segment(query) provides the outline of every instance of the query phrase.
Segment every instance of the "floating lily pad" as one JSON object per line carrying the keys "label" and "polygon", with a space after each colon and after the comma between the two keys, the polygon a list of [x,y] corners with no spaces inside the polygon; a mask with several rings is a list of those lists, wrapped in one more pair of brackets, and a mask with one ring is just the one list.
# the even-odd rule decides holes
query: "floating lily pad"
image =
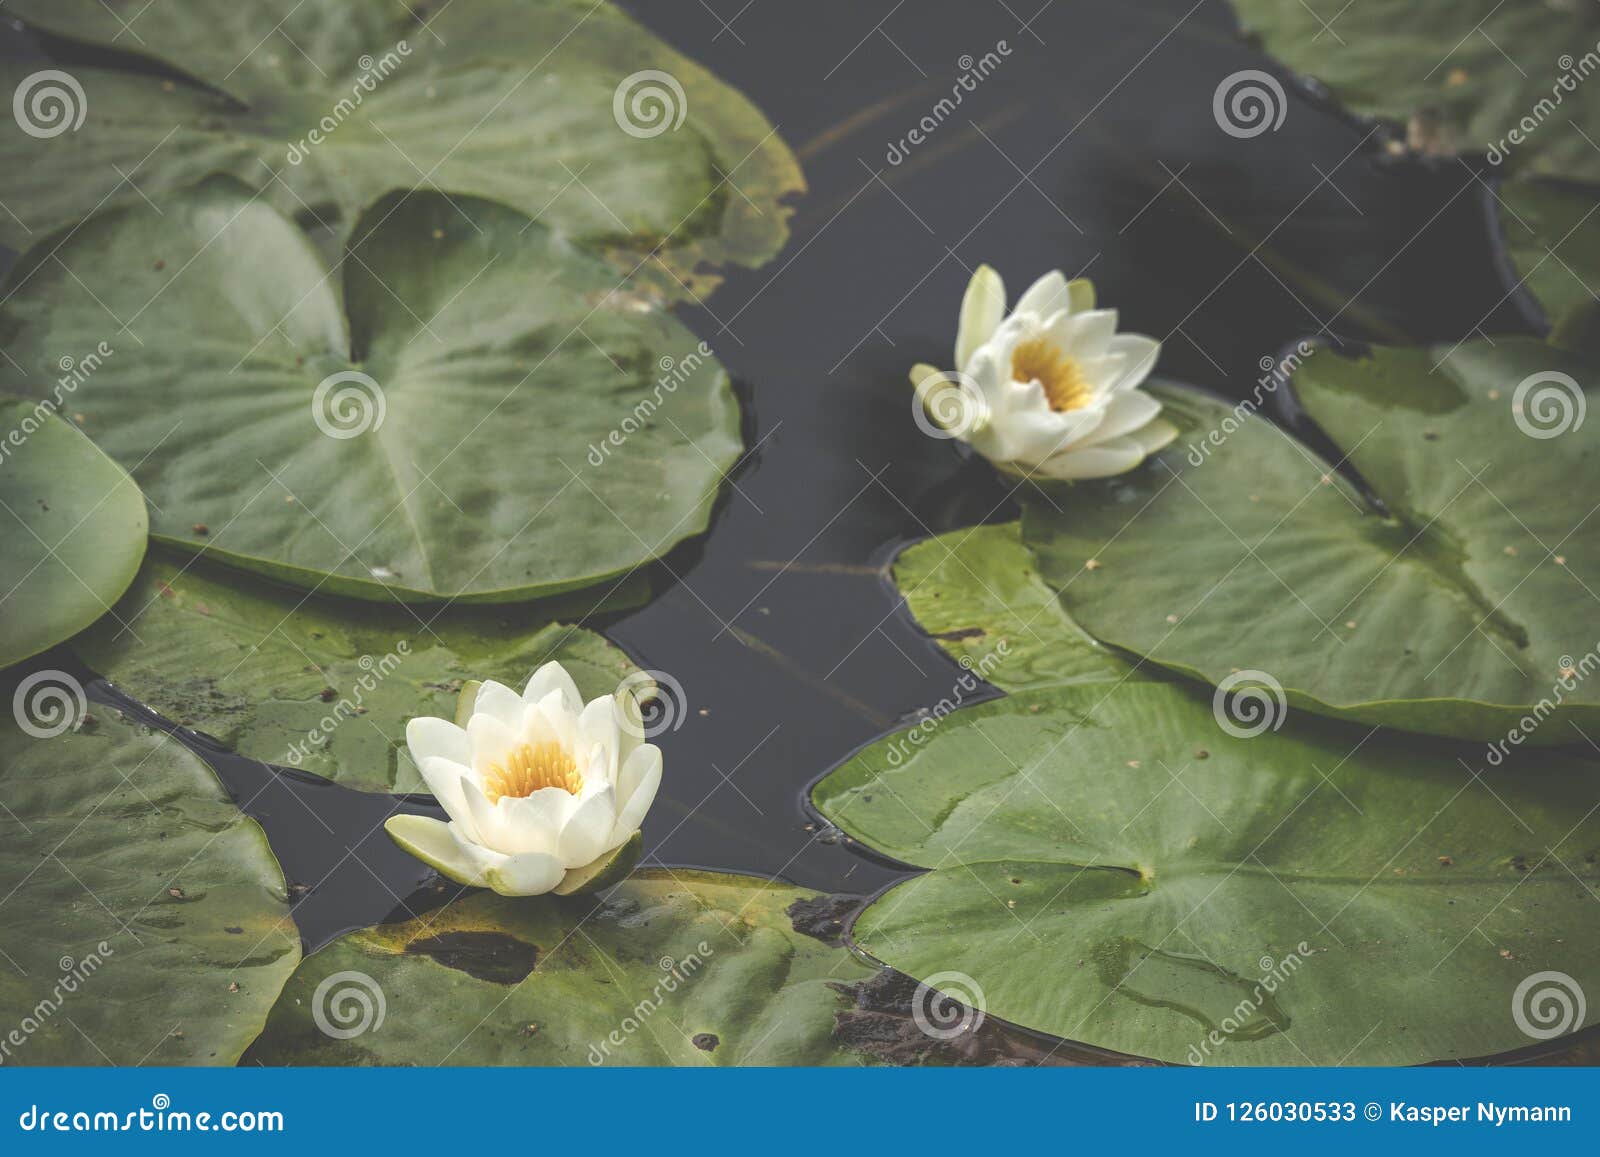
{"label": "floating lily pad", "polygon": [[615,277],[602,264],[520,214],[487,202],[422,194],[381,202],[359,226],[345,271],[342,305],[320,259],[296,227],[229,179],[168,198],[160,217],[146,207],[109,212],[29,252],[8,283],[0,331],[22,371],[3,379],[10,393],[32,395],[63,349],[91,348],[120,317],[131,329],[73,398],[89,435],[140,482],[152,502],[155,537],[306,588],[373,599],[521,600],[617,579],[705,528],[722,474],[740,452],[737,405],[724,370],[681,324],[664,311],[611,295]]}
{"label": "floating lily pad", "polygon": [[1581,127],[1600,121],[1600,96],[1574,67],[1600,43],[1600,13],[1592,4],[1504,3],[1499,0],[1312,0],[1292,4],[1273,0],[1232,0],[1246,31],[1259,38],[1265,50],[1296,70],[1323,82],[1351,111],[1406,124],[1413,145],[1434,154],[1488,154],[1495,162],[1523,172],[1600,179],[1600,156]]}
{"label": "floating lily pad", "polygon": [[[816,786],[814,800],[825,816],[867,846],[931,871],[880,896],[854,924],[854,942],[891,966],[924,979],[961,972],[991,1016],[1123,1053],[1192,1064],[1396,1064],[1480,1056],[1522,1047],[1600,1019],[1600,1009],[1560,1025],[1536,1019],[1522,981],[1552,970],[1591,991],[1600,980],[1593,933],[1600,817],[1594,810],[1595,764],[1546,754],[1490,768],[1482,752],[1401,735],[1372,733],[1297,712],[1247,738],[1221,729],[1210,692],[1192,685],[1134,681],[1038,687],[950,715],[913,745],[894,735],[861,753]],[[1003,629],[1009,615],[976,595],[970,620]],[[964,531],[934,541],[952,546]]]}
{"label": "floating lily pad", "polygon": [[[8,714],[0,724],[0,977],[0,1013],[12,1035],[6,1040],[5,1065],[226,1065],[234,1063],[260,1029],[281,987],[300,961],[300,941],[287,907],[284,879],[257,824],[241,816],[205,765],[176,742],[97,708],[87,719],[74,700],[74,686],[60,678],[21,685],[27,707],[20,716],[46,738],[23,732]],[[9,701],[19,685],[12,679],[4,688]]]}
{"label": "floating lily pad", "polygon": [[1352,361],[1323,349],[1304,362],[1294,380],[1300,399],[1377,497],[1365,498],[1323,459],[1262,418],[1186,391],[1162,394],[1184,434],[1151,468],[1075,489],[1025,506],[1024,537],[1069,614],[1100,640],[1214,685],[1243,675],[1282,687],[1292,707],[1438,735],[1519,744],[1581,743],[1600,728],[1600,635],[1593,592],[1600,589],[1600,521],[1578,480],[1593,474],[1600,423],[1576,421],[1600,380],[1593,361],[1522,338],[1443,349],[1382,349]]}
{"label": "floating lily pad", "polygon": [[1008,691],[1140,677],[1122,657],[1097,643],[1065,614],[1053,590],[1039,578],[1033,557],[1022,544],[1018,522],[961,530],[923,541],[903,551],[894,563],[894,579],[920,625],[965,669]]}
{"label": "floating lily pad", "polygon": [[134,578],[146,549],[148,524],[143,496],[125,472],[51,409],[0,398],[0,526],[4,526],[5,549],[0,554],[0,667],[8,666],[59,643],[105,614]]}
{"label": "floating lily pad", "polygon": [[536,668],[552,658],[562,662],[587,698],[610,694],[634,667],[625,655],[594,632],[559,621],[592,609],[576,596],[550,604],[435,610],[351,603],[290,591],[206,565],[153,556],[115,613],[75,640],[72,646],[90,667],[175,722],[210,734],[245,756],[306,769],[360,790],[426,792],[405,746],[405,722],[417,715],[453,718],[460,687],[467,679],[494,679],[520,688]]}
{"label": "floating lily pad", "polygon": [[1582,312],[1592,312],[1600,308],[1600,188],[1522,181],[1504,183],[1498,190],[1502,231],[1515,271],[1558,329]]}
{"label": "floating lily pad", "polygon": [[55,38],[51,48],[75,87],[31,79],[36,69],[19,60],[0,63],[5,91],[64,92],[66,108],[34,114],[35,131],[0,134],[3,198],[12,212],[0,221],[0,237],[16,247],[95,210],[156,202],[213,171],[229,172],[289,216],[348,228],[365,207],[387,191],[419,187],[494,199],[566,233],[619,249],[619,263],[674,295],[712,285],[705,263],[761,264],[783,245],[789,212],[779,201],[804,187],[797,162],[760,113],[745,98],[609,5],[577,0],[525,0],[442,6],[426,13],[388,0],[169,0],[153,5],[126,0],[21,0],[7,10]]}
{"label": "floating lily pad", "polygon": [[[308,959],[286,987],[249,1059],[265,1064],[584,1065],[849,1065],[863,1060],[834,1041],[834,1019],[847,1003],[831,986],[869,978],[875,971],[849,952],[795,932],[785,909],[812,894],[784,885],[734,876],[656,870],[640,873],[598,905],[594,898],[502,898],[480,892],[408,923],[372,928],[346,937]],[[368,993],[368,1016],[353,1002],[345,1025],[334,1019],[340,990]],[[318,1026],[319,1018],[342,1034],[334,1037]]]}

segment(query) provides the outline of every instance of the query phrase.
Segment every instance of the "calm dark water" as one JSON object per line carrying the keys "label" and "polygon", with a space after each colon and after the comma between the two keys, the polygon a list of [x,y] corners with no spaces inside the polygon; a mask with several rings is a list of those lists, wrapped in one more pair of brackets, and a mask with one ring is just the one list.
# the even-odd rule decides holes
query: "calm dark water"
{"label": "calm dark water", "polygon": [[[1383,155],[1380,134],[1333,111],[1239,39],[1223,2],[1053,2],[1031,20],[1002,4],[953,0],[748,5],[741,0],[655,0],[626,5],[663,36],[751,96],[800,156],[811,190],[796,206],[789,248],[765,269],[734,274],[706,303],[682,311],[742,385],[751,453],[723,499],[711,532],[657,567],[662,594],[643,610],[598,625],[643,666],[668,671],[685,688],[687,722],[662,738],[668,775],[646,827],[647,862],[773,875],[826,892],[874,893],[901,874],[822,826],[804,802],[807,785],[863,745],[951,693],[961,672],[909,620],[884,569],[900,544],[941,531],[1014,514],[1007,488],[949,444],[921,437],[910,419],[909,365],[949,362],[959,296],[981,261],[1002,269],[1014,293],[1050,267],[1092,276],[1129,327],[1166,340],[1160,374],[1238,397],[1250,392],[1262,361],[1301,335],[1455,341],[1474,330],[1528,330],[1535,315],[1503,275],[1477,176],[1457,161],[1430,166]],[[241,759],[187,736],[266,831],[291,883],[314,884],[295,908],[308,947],[439,898],[426,869],[392,846],[379,825],[394,808],[428,812],[429,804],[355,792]],[[1224,76],[1253,67],[1283,76],[1290,100],[1282,129],[1249,140],[1226,136],[1212,117],[1212,94]],[[919,146],[904,139],[977,59],[995,51],[1002,61]],[[1343,291],[1320,296],[1292,274],[1314,267]],[[8,30],[0,51],[33,52],[25,38]],[[1281,260],[1252,251],[1266,237]]]}

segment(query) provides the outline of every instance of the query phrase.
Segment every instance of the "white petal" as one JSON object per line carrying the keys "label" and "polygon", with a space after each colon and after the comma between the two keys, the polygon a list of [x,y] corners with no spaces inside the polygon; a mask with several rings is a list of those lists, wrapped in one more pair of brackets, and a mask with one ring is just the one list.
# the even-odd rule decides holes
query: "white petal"
{"label": "white petal", "polygon": [[965,292],[961,308],[955,352],[955,366],[962,370],[979,347],[988,341],[1005,317],[1005,288],[1000,275],[988,265],[981,265],[971,279]]}
{"label": "white petal", "polygon": [[1089,408],[1059,413],[1045,405],[1034,409],[1013,411],[993,429],[992,452],[985,446],[974,446],[997,461],[1022,463],[1024,471],[1030,465],[1039,463],[1073,445],[1091,433],[1101,419],[1101,408]]}
{"label": "white petal", "polygon": [[1061,311],[1071,309],[1071,296],[1066,278],[1059,270],[1053,270],[1038,279],[1019,299],[1013,311],[1013,315],[1030,314],[1042,319],[1048,318]]}
{"label": "white petal", "polygon": [[460,785],[463,778],[472,778],[472,774],[468,768],[452,760],[439,756],[430,756],[422,761],[418,769],[429,790],[452,819],[461,820],[467,816],[465,801]]}
{"label": "white petal", "polygon": [[1162,410],[1161,402],[1141,391],[1133,390],[1114,393],[1106,406],[1105,415],[1101,422],[1083,442],[1081,448],[1100,444],[1130,434],[1151,422]]}
{"label": "white petal", "polygon": [[485,873],[485,883],[500,895],[512,897],[542,895],[552,890],[565,875],[565,867],[557,857],[541,852],[506,857],[502,862]]}
{"label": "white petal", "polygon": [[618,846],[641,827],[643,821],[657,794],[662,776],[662,762],[659,758],[641,768],[642,775],[618,811],[616,823],[608,843],[609,847]]}
{"label": "white petal", "polygon": [[631,753],[621,767],[617,781],[616,798],[619,811],[625,809],[640,786],[653,775],[658,783],[662,767],[662,754],[659,748],[652,744],[644,744]]}
{"label": "white petal", "polygon": [[[520,743],[521,719],[515,720],[509,725],[494,715],[477,712],[469,721],[466,729],[471,749],[471,768],[480,781],[491,764],[502,764],[508,753]],[[519,716],[522,707],[519,700]]]}
{"label": "white petal", "polygon": [[574,810],[560,833],[559,856],[568,868],[584,866],[605,851],[617,818],[614,789],[608,785],[599,792],[579,804]]}
{"label": "white petal", "polygon": [[[584,709],[578,721],[576,750],[582,760],[592,760],[596,747],[602,750],[605,782],[615,784],[617,780],[618,756],[621,745],[616,703],[612,696],[592,700]],[[587,790],[590,770],[585,769],[585,786]]]}
{"label": "white petal", "polygon": [[1066,354],[1078,360],[1100,356],[1105,353],[1116,333],[1118,314],[1113,308],[1077,314],[1063,313],[1051,319],[1048,328],[1049,335]]}
{"label": "white petal", "polygon": [[577,708],[572,707],[564,691],[552,690],[535,704],[550,723],[557,741],[568,751],[574,750],[577,740],[577,716],[582,707],[581,701]]}
{"label": "white petal", "polygon": [[520,726],[524,701],[510,688],[495,681],[485,681],[480,688],[473,709],[473,720],[486,715],[499,720],[509,728],[514,730]]}
{"label": "white petal", "polygon": [[1140,464],[1146,455],[1142,445],[1133,437],[1124,437],[1089,447],[1073,449],[1052,458],[1041,465],[1037,473],[1039,477],[1067,480],[1107,477],[1123,473]]}
{"label": "white petal", "polygon": [[528,797],[507,797],[497,801],[495,806],[500,823],[500,835],[494,847],[511,856],[536,852],[555,854],[560,846],[561,833],[575,807],[575,797],[560,787],[541,788]]}
{"label": "white petal", "polygon": [[478,886],[482,884],[485,870],[496,862],[494,856],[461,840],[452,826],[432,818],[412,815],[395,815],[385,822],[385,830],[399,846],[456,883]]}
{"label": "white petal", "polygon": [[1141,428],[1131,433],[1130,437],[1138,441],[1147,456],[1156,453],[1174,441],[1179,435],[1179,430],[1175,425],[1165,419],[1157,418]]}
{"label": "white petal", "polygon": [[529,679],[522,697],[526,703],[542,702],[552,691],[561,691],[568,712],[577,713],[582,707],[582,698],[572,677],[558,661],[550,661],[541,666]]}
{"label": "white petal", "polygon": [[412,759],[419,768],[427,758],[437,756],[465,765],[470,763],[470,749],[466,733],[462,728],[447,720],[433,717],[418,717],[410,720],[406,727],[406,740]]}
{"label": "white petal", "polygon": [[478,784],[472,778],[464,777],[460,781],[464,804],[465,817],[456,820],[467,838],[478,845],[495,850],[500,850],[498,846],[502,827],[501,817],[494,805],[490,803]]}
{"label": "white petal", "polygon": [[1126,359],[1126,368],[1114,388],[1119,391],[1135,388],[1143,382],[1153,370],[1158,360],[1161,346],[1159,341],[1144,335],[1127,333],[1115,336],[1108,345],[1107,352],[1111,354],[1122,354]]}

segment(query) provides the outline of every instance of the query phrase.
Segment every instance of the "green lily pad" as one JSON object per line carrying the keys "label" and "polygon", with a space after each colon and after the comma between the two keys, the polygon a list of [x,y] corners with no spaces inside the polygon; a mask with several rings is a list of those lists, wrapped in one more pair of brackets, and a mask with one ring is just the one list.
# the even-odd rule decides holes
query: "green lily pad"
{"label": "green lily pad", "polygon": [[1600,189],[1543,182],[1508,182],[1498,188],[1501,227],[1515,271],[1558,329],[1581,313],[1594,311],[1600,304]]}
{"label": "green lily pad", "polygon": [[[654,870],[636,875],[598,906],[593,898],[503,898],[480,892],[405,924],[382,926],[347,936],[306,960],[286,987],[249,1059],[263,1064],[592,1065],[850,1065],[863,1061],[834,1040],[834,1017],[847,1003],[830,985],[864,980],[876,971],[845,950],[795,932],[785,909],[813,894],[781,884],[735,876]],[[340,989],[366,994],[370,1016],[352,1004],[348,1025],[335,1020]],[[318,1027],[318,1017],[342,1034],[333,1037]]]}
{"label": "green lily pad", "polygon": [[1353,112],[1407,124],[1413,144],[1435,154],[1488,154],[1492,162],[1526,173],[1600,179],[1600,156],[1580,128],[1600,121],[1600,96],[1577,71],[1600,40],[1600,11],[1590,4],[1503,3],[1498,0],[1310,0],[1295,4],[1271,0],[1233,0],[1244,29],[1287,66],[1320,80]]}
{"label": "green lily pad", "polygon": [[0,525],[5,526],[5,549],[0,554],[0,667],[11,665],[58,644],[105,614],[133,579],[146,550],[148,523],[143,496],[125,472],[50,408],[0,398]]}
{"label": "green lily pad", "polygon": [[1122,657],[1096,642],[1064,613],[1054,592],[1037,574],[1036,563],[1021,541],[1019,523],[1013,522],[958,531],[914,544],[899,555],[893,566],[895,581],[917,621],[964,669],[1005,690],[1016,691],[1079,683],[1099,683],[1139,677]]}
{"label": "green lily pad", "polygon": [[[797,162],[757,109],[736,92],[610,5],[581,0],[522,0],[445,6],[424,15],[389,0],[166,0],[153,6],[128,0],[19,0],[8,11],[55,38],[56,57],[73,82],[34,81],[35,67],[18,59],[0,64],[6,92],[25,84],[34,101],[52,88],[65,94],[66,107],[34,113],[34,129],[0,136],[1,197],[12,211],[0,221],[0,238],[17,247],[94,211],[157,202],[213,171],[229,172],[289,216],[347,229],[367,205],[388,191],[418,187],[494,199],[565,233],[617,249],[618,263],[672,295],[703,291],[716,281],[706,265],[763,263],[783,246],[789,212],[779,201],[804,188]],[[119,68],[122,57],[160,72]]]}
{"label": "green lily pad", "polygon": [[[11,1033],[3,1045],[5,1065],[226,1065],[234,1063],[260,1029],[278,993],[301,959],[300,940],[288,910],[283,877],[259,827],[239,814],[206,765],[171,738],[150,732],[98,708],[88,718],[73,700],[77,687],[55,671],[51,681],[20,685],[33,708],[21,716],[44,738],[22,731],[9,715],[0,724],[0,1014]],[[68,705],[69,716],[48,714],[42,697],[55,693]]]}
{"label": "green lily pad", "polygon": [[1498,769],[1458,762],[1459,752],[1300,715],[1253,738],[1235,738],[1217,726],[1210,693],[1192,686],[1132,683],[1030,691],[954,714],[922,745],[896,760],[893,737],[861,753],[815,789],[822,813],[863,843],[931,871],[886,893],[858,919],[852,938],[873,956],[916,977],[963,972],[990,1015],[1092,1045],[1176,1063],[1251,1065],[1403,1064],[1488,1055],[1536,1043],[1517,1018],[1550,1037],[1600,1020],[1600,1008],[1553,1028],[1513,1002],[1528,976],[1555,971],[1591,994],[1600,983],[1596,914],[1600,817],[1594,809],[1595,765],[1549,756]]}
{"label": "green lily pad", "polygon": [[1581,743],[1600,726],[1600,657],[1593,591],[1600,588],[1600,522],[1577,480],[1592,475],[1600,423],[1574,421],[1600,381],[1593,361],[1530,340],[1503,339],[1444,349],[1380,349],[1354,360],[1321,350],[1304,362],[1294,379],[1299,398],[1383,504],[1362,496],[1324,460],[1261,417],[1182,390],[1162,393],[1184,434],[1151,468],[1056,494],[1060,507],[1035,499],[1025,505],[1024,537],[1069,614],[1100,640],[1212,685],[1243,680],[1283,691],[1291,707],[1420,732],[1506,744]]}
{"label": "green lily pad", "polygon": [[167,199],[161,217],[144,208],[108,212],[26,255],[7,285],[0,331],[21,371],[3,379],[12,395],[37,391],[61,349],[91,348],[120,317],[132,331],[73,398],[97,444],[132,473],[152,502],[154,537],[302,587],[370,599],[509,601],[613,581],[705,528],[722,474],[740,453],[738,408],[724,370],[686,328],[664,311],[610,295],[616,280],[605,266],[521,214],[487,202],[420,193],[376,205],[358,229],[345,270],[343,304],[305,235],[234,182],[221,178]]}
{"label": "green lily pad", "polygon": [[467,679],[494,679],[520,689],[535,669],[552,658],[562,662],[587,698],[609,694],[635,669],[626,656],[596,633],[559,621],[592,609],[575,596],[549,603],[489,608],[455,607],[441,613],[342,601],[290,591],[209,566],[155,555],[112,616],[75,639],[72,646],[90,667],[174,722],[211,734],[244,756],[302,768],[355,788],[380,791],[427,792],[405,746],[405,723],[418,714],[454,719],[460,687]]}

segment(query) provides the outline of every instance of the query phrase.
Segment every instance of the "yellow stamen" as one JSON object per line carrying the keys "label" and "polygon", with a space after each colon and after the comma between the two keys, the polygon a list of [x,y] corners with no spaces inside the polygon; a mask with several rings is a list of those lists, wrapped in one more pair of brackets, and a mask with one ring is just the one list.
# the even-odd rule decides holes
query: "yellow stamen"
{"label": "yellow stamen", "polygon": [[1012,357],[1012,377],[1019,382],[1039,381],[1052,409],[1058,412],[1066,412],[1086,407],[1093,398],[1093,385],[1085,376],[1079,364],[1049,338],[1040,337],[1023,341],[1015,347]]}
{"label": "yellow stamen", "polygon": [[524,798],[543,788],[556,787],[577,796],[582,790],[583,778],[572,755],[558,742],[551,740],[535,745],[523,744],[508,753],[503,763],[492,763],[484,776],[484,793],[491,805],[503,797]]}

